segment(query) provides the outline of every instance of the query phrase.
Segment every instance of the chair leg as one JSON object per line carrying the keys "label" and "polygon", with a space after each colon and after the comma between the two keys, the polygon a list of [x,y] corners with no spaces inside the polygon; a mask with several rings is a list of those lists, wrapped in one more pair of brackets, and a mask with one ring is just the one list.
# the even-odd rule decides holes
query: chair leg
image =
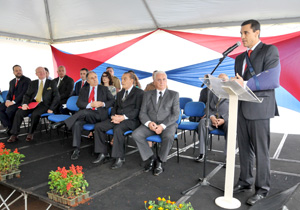
{"label": "chair leg", "polygon": [[212,151],[212,134],[208,134],[210,135],[210,139],[209,137],[210,141],[210,151]]}
{"label": "chair leg", "polygon": [[[195,134],[195,130],[193,134],[193,140],[194,144],[193,155],[195,152],[196,143]],[[199,145],[200,147],[200,142]]]}
{"label": "chair leg", "polygon": [[185,130],[183,130],[184,134],[184,145],[186,146],[187,145],[186,140],[186,134]]}
{"label": "chair leg", "polygon": [[177,161],[179,164],[179,147],[178,138],[174,139],[176,140],[177,148]]}
{"label": "chair leg", "polygon": [[47,122],[45,116],[43,119],[46,132],[47,133],[48,132],[47,127]]}

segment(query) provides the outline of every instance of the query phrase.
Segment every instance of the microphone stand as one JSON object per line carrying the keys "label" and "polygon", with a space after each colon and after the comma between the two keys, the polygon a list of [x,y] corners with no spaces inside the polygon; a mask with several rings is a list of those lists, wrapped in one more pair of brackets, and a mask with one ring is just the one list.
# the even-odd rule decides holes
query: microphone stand
{"label": "microphone stand", "polygon": [[[210,121],[209,112],[210,94],[209,90],[207,94],[206,109],[206,126],[205,145],[205,152],[203,164],[203,178],[199,178],[200,182],[197,183],[197,184],[186,190],[181,192],[181,194],[185,195],[189,193],[192,190],[202,186],[210,186],[221,191],[225,191],[222,189],[217,187],[210,184],[207,179],[206,169],[207,155],[208,150],[209,134],[209,119]],[[209,74],[212,75],[218,67],[223,61],[226,57],[226,55],[225,55],[221,58],[220,58],[218,63],[211,73]],[[205,86],[204,85],[204,81],[203,83],[201,87]],[[199,147],[201,146],[199,141]]]}

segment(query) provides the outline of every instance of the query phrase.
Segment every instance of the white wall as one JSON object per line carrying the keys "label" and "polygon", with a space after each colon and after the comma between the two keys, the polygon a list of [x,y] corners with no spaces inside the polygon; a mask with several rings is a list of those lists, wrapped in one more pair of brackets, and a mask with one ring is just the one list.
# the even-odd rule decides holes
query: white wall
{"label": "white wall", "polygon": [[36,79],[37,78],[35,74],[35,69],[39,66],[48,67],[50,74],[53,78],[53,68],[52,55],[51,50],[49,45],[45,44],[40,44],[21,41],[11,40],[3,38],[0,38],[0,59],[1,57],[0,68],[1,72],[0,79],[0,86],[1,90],[8,90],[9,86],[9,81],[14,78],[12,67],[16,64],[20,65],[22,67],[24,75],[32,79]]}

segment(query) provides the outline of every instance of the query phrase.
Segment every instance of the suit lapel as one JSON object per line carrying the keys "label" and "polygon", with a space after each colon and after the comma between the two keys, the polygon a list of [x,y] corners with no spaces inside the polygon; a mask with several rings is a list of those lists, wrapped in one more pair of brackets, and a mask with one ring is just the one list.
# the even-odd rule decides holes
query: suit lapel
{"label": "suit lapel", "polygon": [[43,90],[42,96],[44,97],[45,94],[47,89],[49,86],[50,80],[46,79],[45,84]]}
{"label": "suit lapel", "polygon": [[151,98],[153,104],[153,108],[154,106],[157,112],[158,109],[157,108],[156,100],[157,96],[156,98],[157,93],[156,88],[152,93]]}

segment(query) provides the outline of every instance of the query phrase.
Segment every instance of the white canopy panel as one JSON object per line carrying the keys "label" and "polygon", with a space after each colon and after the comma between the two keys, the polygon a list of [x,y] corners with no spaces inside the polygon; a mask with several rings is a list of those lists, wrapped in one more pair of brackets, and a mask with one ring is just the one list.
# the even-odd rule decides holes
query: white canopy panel
{"label": "white canopy panel", "polygon": [[95,37],[149,31],[159,28],[174,29],[181,27],[190,28],[209,26],[221,26],[235,23],[239,24],[243,21],[249,19],[257,19],[261,21],[278,22],[300,22],[300,0],[287,0],[283,1],[277,0],[197,0],[0,0],[0,36],[14,37],[49,42],[55,42],[84,39]]}

